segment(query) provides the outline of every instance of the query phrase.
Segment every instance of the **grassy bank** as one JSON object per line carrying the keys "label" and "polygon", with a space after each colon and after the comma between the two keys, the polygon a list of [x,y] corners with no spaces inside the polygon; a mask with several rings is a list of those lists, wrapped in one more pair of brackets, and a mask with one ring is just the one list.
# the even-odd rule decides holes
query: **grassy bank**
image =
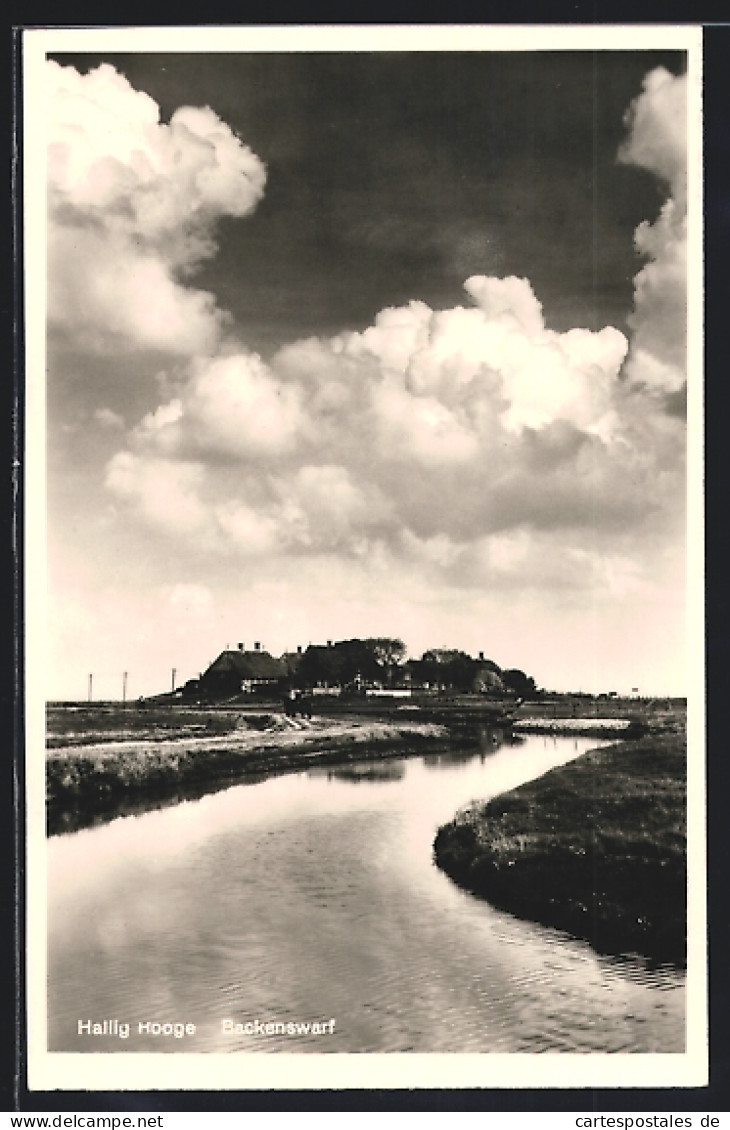
{"label": "grassy bank", "polygon": [[500,797],[470,806],[439,830],[433,847],[437,864],[460,885],[515,915],[563,929],[590,942],[601,953],[640,953],[652,959],[683,965],[686,959],[686,745],[683,734],[668,729],[637,741],[623,742],[590,753]]}
{"label": "grassy bank", "polygon": [[343,764],[369,757],[389,757],[428,750],[447,744],[448,732],[439,725],[406,721],[401,723],[356,719],[319,720],[289,719],[281,714],[243,714],[211,712],[209,717],[168,711],[162,726],[154,716],[98,710],[69,723],[67,718],[53,718],[46,757],[46,791],[49,832],[71,830],[127,813],[178,802],[239,781],[257,780],[266,776],[305,769],[315,765]]}

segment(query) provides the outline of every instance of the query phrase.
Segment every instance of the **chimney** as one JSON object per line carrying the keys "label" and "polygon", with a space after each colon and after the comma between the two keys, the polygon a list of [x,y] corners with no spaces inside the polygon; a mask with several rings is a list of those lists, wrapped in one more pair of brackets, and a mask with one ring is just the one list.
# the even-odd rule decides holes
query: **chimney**
{"label": "chimney", "polygon": [[244,644],[243,642],[239,642],[237,646],[239,651],[242,652],[244,651]]}
{"label": "chimney", "polygon": [[333,644],[333,642],[332,640],[328,640],[327,642],[327,646],[328,648],[332,648]]}
{"label": "chimney", "polygon": [[302,645],[297,645],[297,654],[300,655],[302,654],[303,650]]}
{"label": "chimney", "polygon": [[479,660],[483,662],[484,660],[484,653],[485,652],[481,651],[479,653]]}
{"label": "chimney", "polygon": [[254,643],[254,650],[258,652],[259,651],[261,650],[261,643],[257,641],[257,642]]}

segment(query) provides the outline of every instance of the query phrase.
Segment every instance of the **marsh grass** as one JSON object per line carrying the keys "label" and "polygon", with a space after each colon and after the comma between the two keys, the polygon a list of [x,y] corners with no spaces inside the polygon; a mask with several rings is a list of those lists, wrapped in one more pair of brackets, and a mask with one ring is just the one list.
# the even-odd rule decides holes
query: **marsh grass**
{"label": "marsh grass", "polygon": [[679,734],[662,734],[597,750],[489,802],[472,805],[439,830],[434,845],[435,862],[460,885],[511,913],[566,930],[589,941],[601,953],[636,953],[682,966],[686,959],[686,748]]}
{"label": "marsh grass", "polygon": [[191,737],[206,734],[224,734],[233,731],[240,723],[237,711],[191,709],[149,706],[132,703],[126,705],[117,703],[70,706],[49,704],[46,709],[46,747],[50,749],[132,739],[159,741],[172,737]]}
{"label": "marsh grass", "polygon": [[225,785],[303,769],[319,764],[346,764],[369,755],[384,759],[430,749],[442,749],[452,740],[445,728],[430,722],[401,721],[397,724],[371,719],[331,719],[281,726],[282,716],[274,714],[206,713],[166,710],[158,727],[154,711],[143,726],[144,711],[128,713],[138,724],[132,731],[115,729],[116,717],[110,713],[107,728],[99,725],[99,710],[90,710],[62,735],[59,723],[46,752],[46,802],[49,834],[84,827],[126,812],[155,808],[183,796],[197,796]]}

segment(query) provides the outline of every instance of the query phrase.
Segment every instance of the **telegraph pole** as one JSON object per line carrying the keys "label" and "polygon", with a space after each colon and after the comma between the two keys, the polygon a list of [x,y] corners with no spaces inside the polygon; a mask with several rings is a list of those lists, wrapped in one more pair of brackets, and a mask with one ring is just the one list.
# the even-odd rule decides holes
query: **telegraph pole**
{"label": "telegraph pole", "polygon": [[172,668],[171,677],[171,689],[173,693],[175,690],[176,668]]}
{"label": "telegraph pole", "polygon": [[93,694],[93,674],[89,674],[88,679],[88,701],[91,703]]}
{"label": "telegraph pole", "polygon": [[125,671],[123,674],[123,694],[122,701],[124,705],[126,703],[127,691],[127,681],[128,673]]}

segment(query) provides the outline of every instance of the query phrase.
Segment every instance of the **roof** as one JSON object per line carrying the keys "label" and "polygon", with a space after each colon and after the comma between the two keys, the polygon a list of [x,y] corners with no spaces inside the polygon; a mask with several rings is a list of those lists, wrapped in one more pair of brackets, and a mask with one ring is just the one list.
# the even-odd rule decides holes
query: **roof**
{"label": "roof", "polygon": [[225,675],[232,674],[242,680],[277,680],[287,675],[287,669],[286,665],[265,651],[251,651],[229,650],[221,653],[203,675],[204,679],[211,676]]}
{"label": "roof", "polygon": [[293,674],[298,668],[301,663],[303,656],[303,652],[284,652],[281,656],[279,661],[285,669],[287,674]]}

